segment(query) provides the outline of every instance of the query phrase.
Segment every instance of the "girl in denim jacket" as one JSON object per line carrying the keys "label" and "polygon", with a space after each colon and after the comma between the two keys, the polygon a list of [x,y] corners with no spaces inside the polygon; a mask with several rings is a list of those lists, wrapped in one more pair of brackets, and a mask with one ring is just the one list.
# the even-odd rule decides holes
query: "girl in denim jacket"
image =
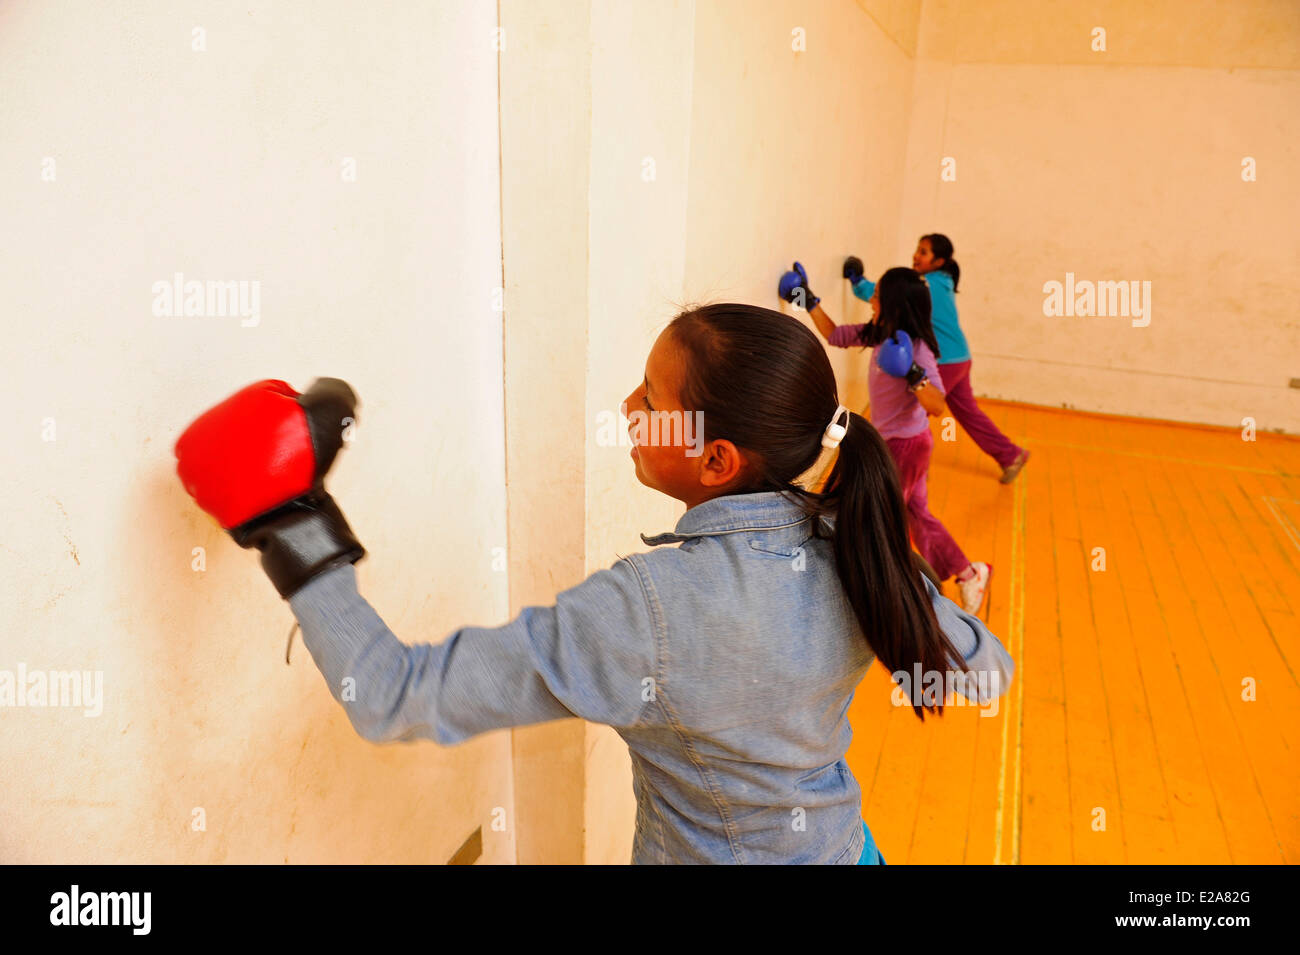
{"label": "girl in denim jacket", "polygon": [[[637,478],[688,507],[673,531],[642,538],[655,549],[626,556],[558,595],[553,606],[528,606],[502,627],[458,627],[438,643],[403,644],[359,593],[354,563],[365,554],[322,482],[338,448],[334,423],[353,420],[355,398],[345,383],[325,378],[302,396],[280,381],[239,405],[239,393],[198,420],[176,446],[184,486],[244,546],[261,550],[263,566],[297,618],[313,660],[360,736],[377,743],[430,739],[449,746],[491,730],[575,717],[612,726],[629,745],[637,810],[632,863],[865,864],[884,862],[861,815],[862,793],[844,758],[852,735],[846,711],[871,661],[879,659],[903,686],[921,673],[980,678],[956,681],[956,691],[983,704],[1006,692],[1015,667],[995,636],[939,593],[913,562],[898,475],[883,440],[871,425],[839,404],[832,367],[816,335],[796,320],[753,305],[719,304],[683,311],[658,338],[646,363],[644,380],[626,398]],[[654,441],[645,416],[678,412],[702,422],[700,441]],[[840,453],[820,493],[803,486],[828,447]],[[912,685],[910,702],[917,716],[942,712],[943,697]],[[301,457],[311,487],[297,491],[282,461]],[[230,506],[248,486],[261,509],[250,521]]]}

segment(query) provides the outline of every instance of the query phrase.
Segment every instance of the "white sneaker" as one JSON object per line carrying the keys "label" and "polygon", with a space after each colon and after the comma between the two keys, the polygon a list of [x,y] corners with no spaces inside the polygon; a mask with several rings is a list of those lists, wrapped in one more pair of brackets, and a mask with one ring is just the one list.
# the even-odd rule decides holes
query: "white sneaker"
{"label": "white sneaker", "polygon": [[976,572],[970,579],[963,581],[957,581],[963,602],[963,608],[966,613],[976,615],[983,604],[991,574],[992,566],[984,562],[972,562]]}

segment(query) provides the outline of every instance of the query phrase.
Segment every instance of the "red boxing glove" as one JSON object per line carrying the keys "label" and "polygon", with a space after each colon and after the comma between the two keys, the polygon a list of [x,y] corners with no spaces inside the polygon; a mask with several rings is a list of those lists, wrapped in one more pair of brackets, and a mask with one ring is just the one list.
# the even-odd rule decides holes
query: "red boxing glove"
{"label": "red boxing glove", "polygon": [[188,427],[175,444],[178,473],[184,487],[202,509],[215,517],[226,531],[309,491],[319,475],[305,411],[298,401],[299,394],[283,381],[267,380],[247,386],[200,416]]}
{"label": "red boxing glove", "polygon": [[177,472],[188,493],[242,546],[260,549],[263,565],[279,592],[286,599],[321,572],[360,559],[365,553],[322,483],[341,446],[344,429],[355,420],[356,396],[341,379],[321,378],[302,395],[280,380],[266,380],[249,385],[198,417],[176,441]]}

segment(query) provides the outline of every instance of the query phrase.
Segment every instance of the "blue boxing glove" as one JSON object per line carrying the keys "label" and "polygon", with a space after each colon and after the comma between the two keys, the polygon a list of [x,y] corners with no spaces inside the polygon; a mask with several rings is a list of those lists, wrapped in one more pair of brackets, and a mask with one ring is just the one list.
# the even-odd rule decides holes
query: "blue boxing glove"
{"label": "blue boxing glove", "polygon": [[928,383],[928,377],[925,372],[913,359],[913,346],[909,335],[903,329],[898,329],[892,339],[887,339],[878,346],[878,363],[882,370],[892,376],[906,379],[910,390],[918,390],[922,382]]}
{"label": "blue boxing glove", "polygon": [[809,311],[819,303],[820,299],[814,295],[809,287],[806,270],[797,260],[793,265],[793,270],[783,274],[778,287],[778,294],[783,300],[802,307]]}
{"label": "blue boxing glove", "polygon": [[842,273],[844,278],[850,281],[851,285],[855,285],[863,279],[865,273],[863,261],[855,256],[849,256],[844,261]]}

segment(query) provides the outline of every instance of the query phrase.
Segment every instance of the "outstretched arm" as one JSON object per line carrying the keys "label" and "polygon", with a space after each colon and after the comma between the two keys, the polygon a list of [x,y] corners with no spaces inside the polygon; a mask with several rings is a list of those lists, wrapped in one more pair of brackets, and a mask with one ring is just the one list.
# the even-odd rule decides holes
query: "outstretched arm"
{"label": "outstretched arm", "polygon": [[873,296],[876,284],[865,278],[863,261],[856,256],[850,256],[845,259],[842,270],[843,277],[850,282],[852,291],[859,299],[869,302]]}
{"label": "outstretched arm", "polygon": [[778,293],[783,299],[806,309],[820,334],[832,345],[839,347],[850,347],[855,345],[876,346],[884,339],[883,331],[874,323],[837,326],[820,305],[820,299],[813,294],[809,286],[806,271],[797,260],[793,268],[782,276],[778,288]]}
{"label": "outstretched arm", "polygon": [[833,321],[826,313],[819,304],[809,310],[809,314],[821,335],[829,341],[837,326]]}
{"label": "outstretched arm", "polygon": [[940,593],[939,589],[922,573],[923,581],[928,593],[939,624],[969,669],[958,683],[956,689],[973,702],[988,703],[1009,691],[1015,671],[1015,663],[1001,642],[978,617],[968,613]]}
{"label": "outstretched arm", "polygon": [[[808,312],[818,330],[830,345],[841,347],[850,347],[857,346],[874,347],[882,342],[885,336],[882,328],[874,322],[862,324],[837,325],[825,312],[820,305],[816,305]],[[862,335],[865,329],[865,339]]]}
{"label": "outstretched arm", "polygon": [[494,729],[579,717],[613,726],[633,726],[648,718],[654,704],[643,701],[641,681],[657,675],[653,623],[638,571],[627,558],[558,595],[554,606],[526,606],[514,620],[500,627],[462,627],[438,644],[402,644],[357,589],[355,568],[347,564],[319,576],[289,599],[306,645],[336,700],[340,701],[359,736],[376,743],[430,739],[447,746]]}
{"label": "outstretched arm", "polygon": [[863,301],[869,302],[873,296],[875,291],[875,283],[864,277],[851,284],[852,291],[856,297]]}

